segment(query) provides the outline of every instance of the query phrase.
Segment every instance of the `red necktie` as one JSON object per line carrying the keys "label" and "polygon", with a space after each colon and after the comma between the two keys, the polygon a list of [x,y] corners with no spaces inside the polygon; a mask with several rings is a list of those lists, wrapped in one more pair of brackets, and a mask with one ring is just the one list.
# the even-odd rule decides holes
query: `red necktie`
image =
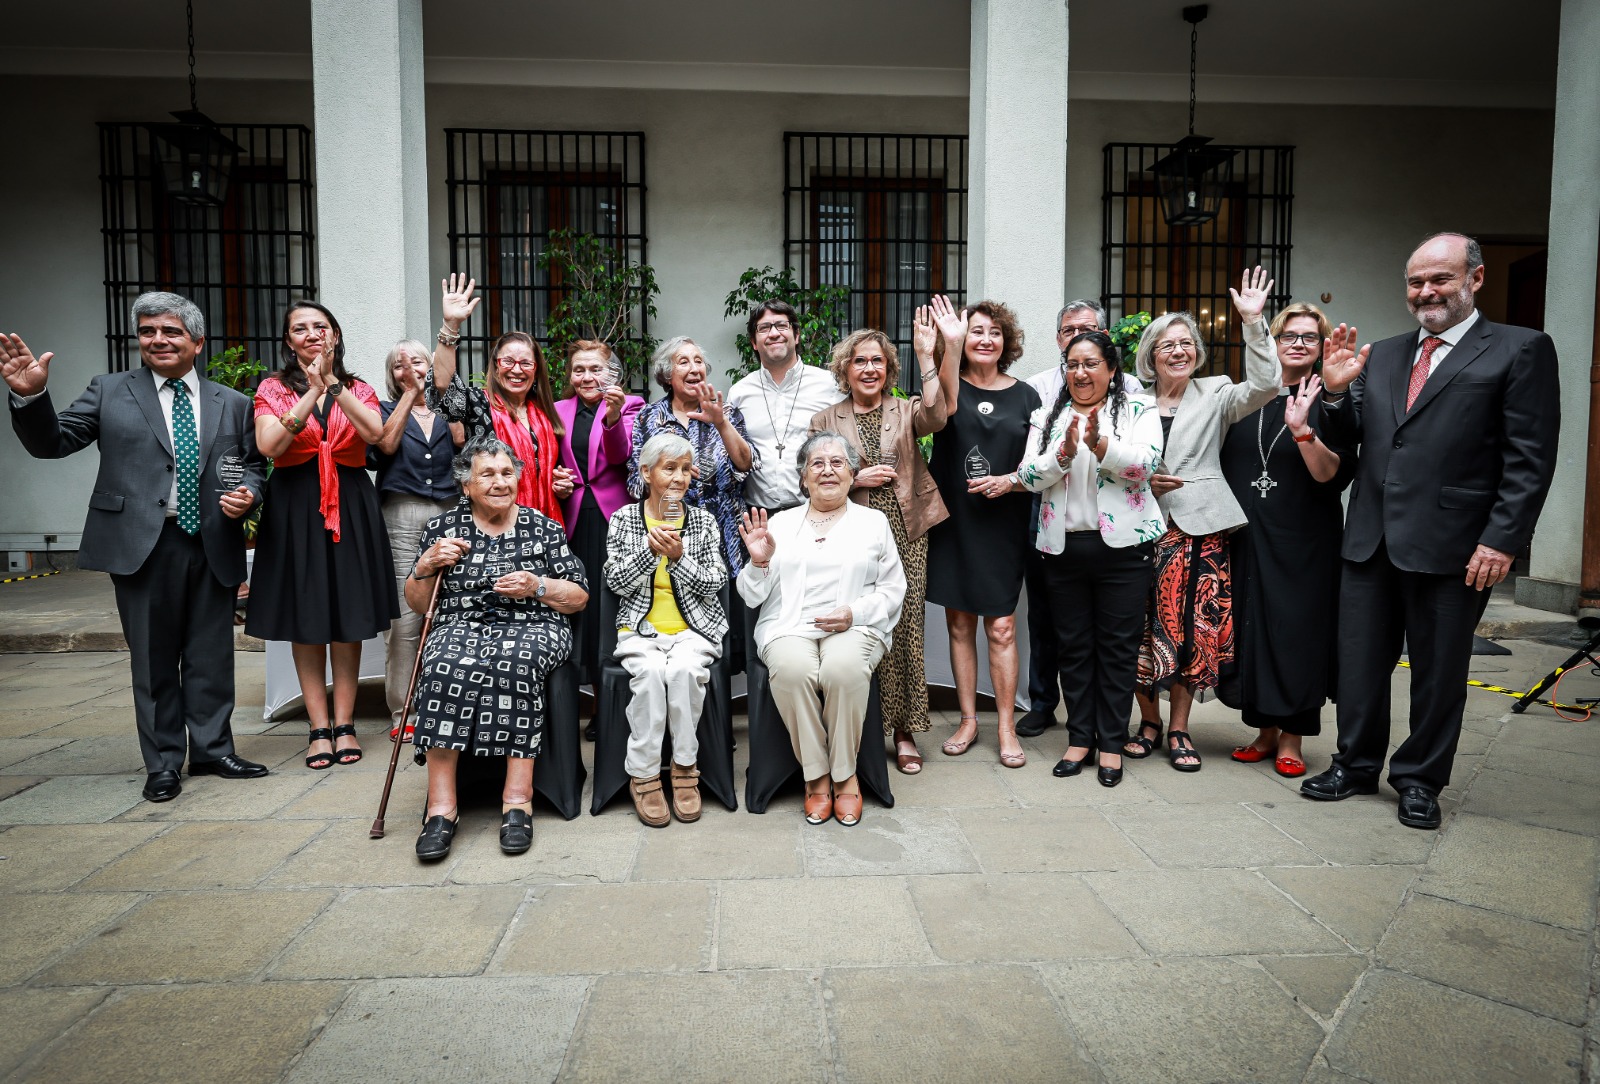
{"label": "red necktie", "polygon": [[1408,387],[1406,408],[1408,412],[1417,398],[1429,375],[1432,356],[1440,346],[1445,345],[1445,339],[1430,335],[1423,340],[1421,351],[1411,373]]}

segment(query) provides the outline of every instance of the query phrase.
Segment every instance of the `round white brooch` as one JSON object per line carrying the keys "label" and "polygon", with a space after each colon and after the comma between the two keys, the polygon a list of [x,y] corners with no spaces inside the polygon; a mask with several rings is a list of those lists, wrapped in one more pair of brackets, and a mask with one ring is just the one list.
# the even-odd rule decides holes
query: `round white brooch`
{"label": "round white brooch", "polygon": [[977,408],[979,412],[984,415],[988,415],[992,413],[994,409],[994,405],[988,401],[981,401]]}

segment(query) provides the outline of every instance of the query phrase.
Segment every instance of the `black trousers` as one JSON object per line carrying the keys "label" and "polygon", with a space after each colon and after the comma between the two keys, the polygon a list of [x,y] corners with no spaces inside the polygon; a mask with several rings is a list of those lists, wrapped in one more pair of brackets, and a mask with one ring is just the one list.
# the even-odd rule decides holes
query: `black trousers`
{"label": "black trousers", "polygon": [[1061,698],[1060,690],[1065,683],[1066,676],[1061,667],[1050,595],[1045,573],[1045,562],[1051,558],[1030,545],[1024,560],[1024,581],[1028,605],[1027,622],[1029,645],[1027,693],[1030,711],[1053,714]]}
{"label": "black trousers", "polygon": [[187,752],[194,761],[214,760],[234,752],[230,720],[234,707],[233,617],[236,588],[223,585],[211,571],[200,537],[186,534],[168,517],[150,556],[134,574],[112,577],[122,626],[129,648],[137,730],[146,771],[182,770]]}
{"label": "black trousers", "polygon": [[1464,585],[1465,569],[1449,576],[1410,572],[1393,567],[1382,544],[1367,562],[1344,562],[1340,601],[1337,762],[1357,777],[1376,778],[1381,770],[1390,737],[1390,680],[1404,644],[1411,666],[1410,734],[1389,760],[1389,782],[1396,790],[1417,785],[1436,795],[1449,783],[1465,705],[1473,636],[1490,594]]}
{"label": "black trousers", "polygon": [[1126,742],[1153,569],[1153,544],[1115,549],[1105,543],[1097,531],[1068,532],[1061,555],[1043,555],[1043,567],[1055,629],[1062,676],[1062,691],[1067,709],[1070,746],[1097,746],[1104,752],[1119,753]]}

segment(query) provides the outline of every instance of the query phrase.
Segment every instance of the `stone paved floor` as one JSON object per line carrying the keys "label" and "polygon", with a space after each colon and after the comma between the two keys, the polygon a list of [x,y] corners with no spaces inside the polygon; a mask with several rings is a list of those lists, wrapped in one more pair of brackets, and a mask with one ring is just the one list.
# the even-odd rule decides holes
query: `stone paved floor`
{"label": "stone paved floor", "polygon": [[[1229,764],[1225,752],[1247,734],[1218,704],[1196,711],[1204,772],[1182,776],[1158,759],[1133,764],[1119,789],[1049,775],[1065,732],[1026,742],[1031,763],[1015,772],[996,764],[992,715],[975,750],[958,760],[936,754],[954,719],[939,717],[921,777],[894,777],[896,808],[869,805],[860,828],[805,827],[792,794],[761,817],[709,808],[700,824],[645,830],[623,802],[568,824],[540,805],[533,852],[507,859],[496,848],[497,805],[469,809],[453,856],[424,868],[410,854],[424,772],[406,763],[384,841],[366,838],[383,776],[375,690],[362,691],[369,756],[360,766],[314,773],[302,767],[304,721],[263,724],[261,654],[240,654],[239,751],[274,768],[265,781],[186,780],[183,796],[163,806],[143,803],[124,654],[84,652],[0,657],[0,1076],[35,1081],[877,1080],[1224,1081],[1587,1081],[1600,1079],[1595,960],[1600,754],[1594,723],[1564,724],[1545,709],[1507,718],[1505,697],[1473,691],[1442,832],[1420,833],[1397,825],[1392,792],[1328,807],[1305,802],[1267,767]],[[1514,656],[1477,659],[1483,680],[1523,688],[1567,652],[1516,640]],[[1600,693],[1600,681],[1582,671],[1563,684],[1563,698]],[[1332,738],[1307,743],[1313,771],[1325,764]],[[1403,719],[1405,672],[1394,684]]]}

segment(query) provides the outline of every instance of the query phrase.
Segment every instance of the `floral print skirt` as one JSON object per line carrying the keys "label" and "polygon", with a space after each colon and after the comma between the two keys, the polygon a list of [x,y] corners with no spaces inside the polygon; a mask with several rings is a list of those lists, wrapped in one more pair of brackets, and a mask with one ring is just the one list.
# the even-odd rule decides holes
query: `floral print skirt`
{"label": "floral print skirt", "polygon": [[1195,692],[1215,688],[1221,666],[1233,659],[1232,593],[1226,533],[1191,536],[1171,527],[1156,543],[1154,578],[1138,665],[1137,684],[1143,693],[1163,690],[1179,679]]}

